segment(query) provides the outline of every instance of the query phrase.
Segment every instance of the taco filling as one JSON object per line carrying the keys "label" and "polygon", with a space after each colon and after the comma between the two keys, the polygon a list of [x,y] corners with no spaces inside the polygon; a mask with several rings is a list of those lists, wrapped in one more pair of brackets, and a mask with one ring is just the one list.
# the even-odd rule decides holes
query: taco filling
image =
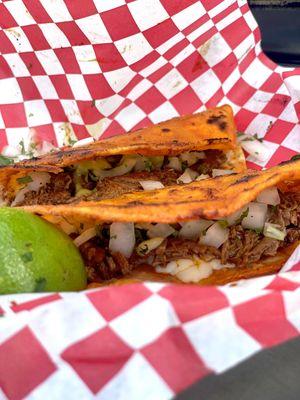
{"label": "taco filling", "polygon": [[251,267],[252,264],[276,255],[282,249],[300,240],[300,193],[283,193],[274,187],[265,190],[257,197],[256,201],[251,202],[238,211],[224,219],[218,220],[200,219],[176,224],[148,223],[122,223],[116,222],[94,226],[87,229],[82,224],[78,230],[67,223],[61,225],[71,236],[82,254],[88,273],[89,282],[100,282],[124,276],[129,276],[132,271],[140,268],[144,265],[149,265],[158,273],[172,275],[180,281],[187,282],[197,282],[210,276],[214,270],[229,268]]}
{"label": "taco filling", "polygon": [[53,174],[45,172],[35,172],[16,179],[20,186],[10,204],[16,206],[43,204],[59,204],[76,202],[80,200],[99,200],[113,198],[123,194],[137,191],[158,189],[175,184],[185,184],[190,182],[233,172],[228,164],[226,153],[219,150],[207,150],[199,152],[186,152],[178,156],[155,156],[149,157],[136,155],[124,156],[116,155],[91,161],[85,161],[76,165],[65,168],[64,172],[57,174]]}

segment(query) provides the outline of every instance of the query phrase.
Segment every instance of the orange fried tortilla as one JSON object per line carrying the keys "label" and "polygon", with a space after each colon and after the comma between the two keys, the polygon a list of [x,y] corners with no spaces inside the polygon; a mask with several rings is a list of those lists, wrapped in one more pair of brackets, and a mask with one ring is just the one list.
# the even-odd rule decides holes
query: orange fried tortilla
{"label": "orange fried tortilla", "polygon": [[82,202],[72,205],[41,205],[22,207],[27,210],[43,215],[55,215],[95,222],[149,222],[172,223],[200,218],[211,219],[219,219],[230,215],[255,199],[261,191],[269,187],[278,186],[285,191],[289,190],[296,191],[300,188],[300,159],[283,163],[267,170],[259,171],[249,170],[245,172],[222,176],[193,182],[189,184],[172,186],[158,190],[131,193],[117,198],[93,202]]}
{"label": "orange fried tortilla", "polygon": [[[35,213],[56,224],[58,219],[62,218],[73,224],[83,223],[94,224],[106,222],[151,222],[174,223],[202,218],[211,219],[220,219],[230,215],[252,201],[265,189],[276,186],[283,192],[299,192],[300,186],[300,159],[283,163],[268,170],[260,171],[251,171],[213,178],[181,186],[174,186],[155,191],[128,194],[116,199],[107,200],[96,202],[84,202],[71,206],[64,205],[58,206],[39,206],[23,207],[27,211]],[[216,271],[208,278],[201,280],[199,284],[219,285],[239,280],[278,272],[299,243],[297,241],[279,250],[276,255],[267,257],[246,267],[226,268]],[[142,281],[156,281],[180,283],[178,279],[170,275],[156,273],[150,266],[140,266],[129,275],[117,280],[113,280],[108,284],[118,284]]]}
{"label": "orange fried tortilla", "polygon": [[177,155],[187,151],[196,151],[209,149],[228,150],[233,150],[236,146],[236,128],[231,107],[228,104],[223,106],[214,108],[197,114],[174,118],[164,122],[123,135],[115,136],[86,145],[80,147],[68,148],[33,159],[25,160],[13,165],[2,167],[2,171],[8,172],[18,170],[37,170],[57,173],[62,171],[62,168],[69,166],[81,161],[90,160],[100,157],[104,157],[121,154],[124,155],[137,154],[146,155]]}
{"label": "orange fried tortilla", "polygon": [[72,166],[84,161],[115,155],[120,155],[169,156],[175,156],[186,152],[208,150],[220,150],[226,152],[226,162],[219,168],[232,169],[238,172],[246,170],[245,158],[242,151],[236,140],[236,128],[231,107],[227,105],[215,108],[193,115],[175,118],[165,122],[123,135],[116,136],[98,141],[81,147],[69,148],[43,156],[23,161],[0,168],[0,190],[5,198],[13,199],[16,191],[22,187],[18,181],[33,171],[41,171],[56,174],[63,172],[65,167]]}

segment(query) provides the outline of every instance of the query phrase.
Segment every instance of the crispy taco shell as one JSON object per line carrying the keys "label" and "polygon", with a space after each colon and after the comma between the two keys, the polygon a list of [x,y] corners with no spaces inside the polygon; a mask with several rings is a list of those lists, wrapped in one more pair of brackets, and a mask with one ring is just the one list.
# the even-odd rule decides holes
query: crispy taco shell
{"label": "crispy taco shell", "polygon": [[[283,163],[268,170],[260,171],[251,171],[209,179],[177,187],[171,187],[156,191],[125,195],[120,198],[91,203],[82,202],[73,206],[41,206],[23,207],[28,211],[35,213],[56,224],[56,218],[63,218],[72,224],[87,222],[91,224],[106,222],[152,222],[175,223],[199,218],[216,219],[227,217],[255,199],[265,189],[276,186],[283,192],[299,192],[300,186],[300,160]],[[274,273],[278,272],[299,243],[294,243],[279,250],[275,256],[267,257],[261,261],[253,263],[246,267],[239,267],[214,271],[209,278],[201,280],[199,284],[219,285],[238,280]],[[156,273],[150,266],[143,266],[133,271],[131,275],[111,282],[113,284],[131,283],[141,281],[156,281],[180,283],[178,279],[168,275]]]}
{"label": "crispy taco shell", "polygon": [[94,160],[100,157],[107,157],[115,155],[121,155],[168,156],[175,156],[186,152],[208,150],[220,150],[226,152],[226,160],[220,168],[227,169],[232,169],[238,172],[246,169],[245,159],[241,148],[236,141],[236,128],[231,107],[226,105],[215,108],[193,115],[175,118],[165,122],[123,135],[116,136],[101,140],[81,147],[67,148],[39,157],[23,161],[0,168],[0,193],[10,200],[14,198],[16,190],[20,190],[19,180],[31,172],[46,172],[59,175],[66,168],[88,160]]}
{"label": "crispy taco shell", "polygon": [[197,114],[174,118],[164,122],[123,135],[114,136],[109,138],[100,140],[93,143],[79,147],[67,148],[33,159],[25,160],[13,165],[7,166],[1,169],[7,171],[21,170],[25,169],[30,170],[39,170],[55,172],[61,172],[62,168],[76,163],[80,161],[89,160],[99,157],[104,157],[121,154],[162,155],[176,155],[187,151],[211,149],[230,150],[236,148],[236,127],[234,122],[232,108],[228,105],[214,108]]}
{"label": "crispy taco shell", "polygon": [[117,198],[93,202],[82,202],[72,205],[41,205],[22,207],[26,210],[43,215],[56,215],[94,222],[150,222],[173,223],[201,218],[212,219],[219,219],[230,215],[255,199],[261,191],[270,187],[277,186],[285,191],[299,191],[300,183],[300,160],[283,163],[267,170],[259,171],[250,170],[240,173],[217,177],[195,182],[185,185],[172,186],[158,190],[131,193]]}

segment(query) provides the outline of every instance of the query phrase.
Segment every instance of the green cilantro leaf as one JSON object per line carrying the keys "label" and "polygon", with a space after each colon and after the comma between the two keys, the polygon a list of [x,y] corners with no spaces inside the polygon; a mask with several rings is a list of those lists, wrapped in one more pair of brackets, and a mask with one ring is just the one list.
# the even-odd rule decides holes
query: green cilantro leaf
{"label": "green cilantro leaf", "polygon": [[9,165],[14,163],[14,160],[11,158],[1,155],[0,156],[0,166],[4,166]]}
{"label": "green cilantro leaf", "polygon": [[152,163],[149,159],[145,159],[144,161],[145,169],[147,172],[151,172],[153,168],[153,164]]}
{"label": "green cilantro leaf", "polygon": [[19,143],[19,145],[21,149],[21,153],[22,155],[26,155],[24,140],[22,139]]}
{"label": "green cilantro leaf", "polygon": [[21,184],[26,184],[32,182],[33,180],[29,174],[28,176],[24,176],[19,178],[17,178],[17,182]]}
{"label": "green cilantro leaf", "polygon": [[243,211],[241,215],[235,223],[237,225],[242,223],[240,222],[244,221],[242,220],[247,217],[249,213],[249,207],[244,211]]}
{"label": "green cilantro leaf", "polygon": [[263,138],[259,138],[256,132],[253,136],[255,139],[262,143],[263,142]]}
{"label": "green cilantro leaf", "polygon": [[298,154],[293,156],[292,156],[290,160],[293,161],[299,160],[300,158],[300,154]]}
{"label": "green cilantro leaf", "polygon": [[229,225],[227,220],[219,220],[218,223],[223,229],[224,227],[224,229],[228,227]]}

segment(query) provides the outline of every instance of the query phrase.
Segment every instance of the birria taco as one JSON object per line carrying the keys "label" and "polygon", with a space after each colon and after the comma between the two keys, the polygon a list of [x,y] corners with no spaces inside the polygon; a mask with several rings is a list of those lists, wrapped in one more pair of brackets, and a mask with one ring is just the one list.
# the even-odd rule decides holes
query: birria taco
{"label": "birria taco", "polygon": [[71,236],[83,256],[87,268],[90,283],[129,282],[143,280],[151,280],[208,284],[222,284],[239,279],[263,275],[278,271],[298,244],[300,239],[300,159],[283,163],[268,170],[260,171],[250,171],[196,181],[186,185],[172,186],[159,190],[126,194],[118,198],[92,202],[83,201],[73,205],[40,205],[23,207],[28,211],[35,213],[55,224]]}
{"label": "birria taco", "polygon": [[0,171],[0,192],[4,204],[15,206],[39,204],[56,204],[75,203],[82,199],[94,201],[118,196],[135,191],[157,189],[176,184],[188,183],[194,180],[236,171],[245,170],[245,160],[241,149],[236,143],[236,130],[231,107],[225,105],[204,112],[174,119],[124,135],[111,137],[85,146],[71,148],[3,167]]}

